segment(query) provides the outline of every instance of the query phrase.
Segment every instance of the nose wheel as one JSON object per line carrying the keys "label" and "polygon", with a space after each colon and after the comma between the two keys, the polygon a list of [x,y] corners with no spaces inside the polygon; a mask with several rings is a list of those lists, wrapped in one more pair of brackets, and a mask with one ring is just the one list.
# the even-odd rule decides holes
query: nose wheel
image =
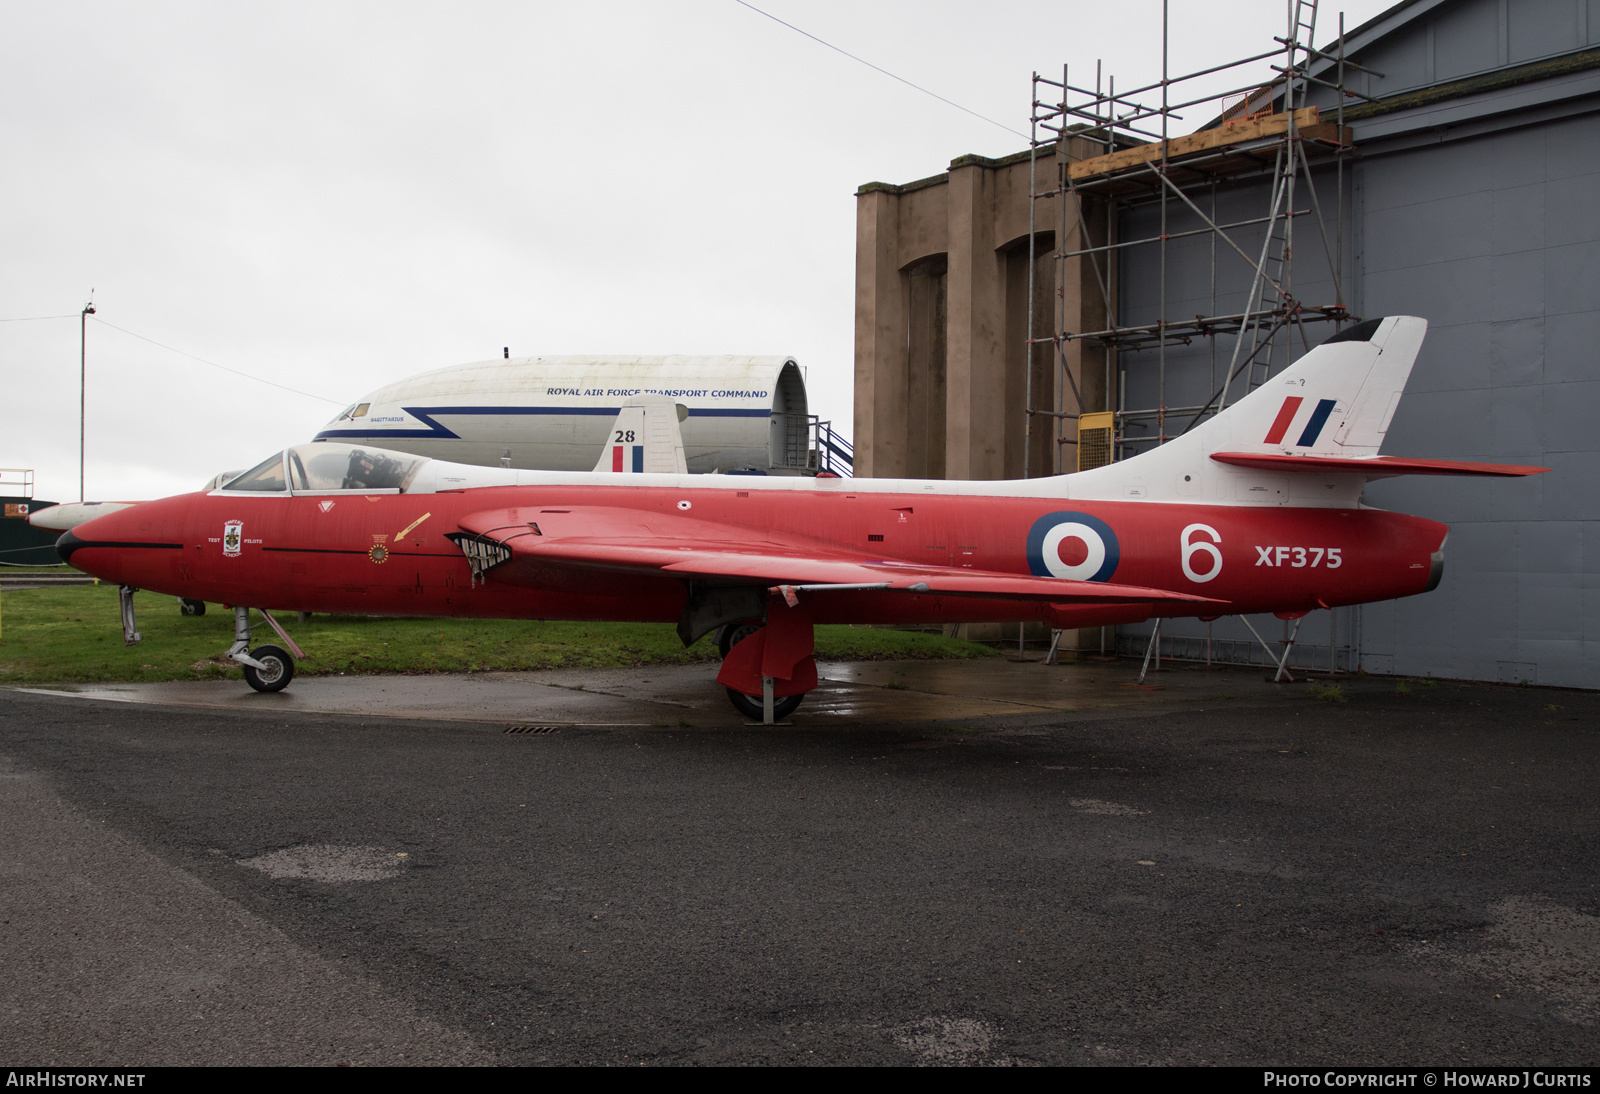
{"label": "nose wheel", "polygon": [[244,677],[251,688],[260,692],[276,692],[286,687],[294,677],[296,656],[303,658],[304,654],[266,609],[258,609],[264,619],[284,642],[288,649],[273,645],[263,645],[252,650],[248,649],[252,629],[249,607],[235,606],[235,641],[226,656],[242,665]]}
{"label": "nose wheel", "polygon": [[246,681],[254,689],[261,692],[276,692],[287,686],[294,676],[294,660],[288,652],[274,645],[265,645],[250,651],[249,655],[257,664],[243,664],[243,673]]}

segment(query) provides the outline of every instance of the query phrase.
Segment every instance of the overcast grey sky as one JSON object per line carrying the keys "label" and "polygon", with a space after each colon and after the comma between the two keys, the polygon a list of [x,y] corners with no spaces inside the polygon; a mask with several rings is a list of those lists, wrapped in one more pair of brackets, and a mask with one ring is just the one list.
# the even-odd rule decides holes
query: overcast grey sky
{"label": "overcast grey sky", "polygon": [[[0,319],[73,313],[74,319],[0,323],[0,466],[37,468],[40,498],[77,497],[78,312],[93,288],[98,320],[325,401],[233,376],[91,320],[88,329],[88,496],[136,499],[181,492],[310,436],[346,404],[383,383],[436,367],[513,353],[784,353],[807,365],[813,409],[850,428],[855,187],[871,179],[901,182],[936,173],[961,154],[1007,155],[1027,141],[891,80],[730,0],[558,3],[5,3],[0,48],[0,128],[7,166],[0,178]],[[889,0],[752,0],[758,7],[972,110],[1026,132],[1031,74],[1104,62],[1123,87],[1160,77],[1160,0],[967,3]],[[1286,20],[1284,0],[1173,2],[1170,41],[1173,74],[1268,48]],[[1344,4],[1351,28],[1389,6],[1388,0]],[[1338,8],[1324,4],[1318,44],[1334,37]]]}

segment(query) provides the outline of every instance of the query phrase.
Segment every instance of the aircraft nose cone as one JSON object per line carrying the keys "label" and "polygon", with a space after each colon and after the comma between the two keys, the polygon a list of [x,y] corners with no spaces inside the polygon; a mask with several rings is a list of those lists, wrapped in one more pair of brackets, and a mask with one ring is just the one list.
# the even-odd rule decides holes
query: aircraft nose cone
{"label": "aircraft nose cone", "polygon": [[69,529],[56,541],[55,548],[58,555],[64,563],[71,565],[72,554],[86,543]]}
{"label": "aircraft nose cone", "polygon": [[61,535],[55,545],[56,552],[63,562],[82,572],[91,574],[105,582],[120,584],[124,562],[121,551],[114,549],[120,545],[80,537],[74,531],[70,530]]}

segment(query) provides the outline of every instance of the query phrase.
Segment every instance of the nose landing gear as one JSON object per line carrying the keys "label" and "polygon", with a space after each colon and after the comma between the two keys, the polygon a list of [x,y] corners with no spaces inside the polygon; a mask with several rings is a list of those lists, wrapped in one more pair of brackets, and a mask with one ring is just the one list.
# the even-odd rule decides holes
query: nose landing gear
{"label": "nose landing gear", "polygon": [[266,609],[259,609],[265,620],[290,649],[286,650],[275,645],[264,645],[252,650],[248,650],[252,628],[249,608],[235,606],[235,641],[226,656],[230,659],[241,663],[246,681],[253,689],[262,692],[274,692],[284,689],[294,677],[295,657],[304,658],[304,654]]}
{"label": "nose landing gear", "polygon": [[272,692],[282,690],[292,680],[294,673],[294,660],[286,651],[274,645],[264,645],[248,653],[255,663],[244,663],[243,674],[248,684],[254,689],[261,692]]}

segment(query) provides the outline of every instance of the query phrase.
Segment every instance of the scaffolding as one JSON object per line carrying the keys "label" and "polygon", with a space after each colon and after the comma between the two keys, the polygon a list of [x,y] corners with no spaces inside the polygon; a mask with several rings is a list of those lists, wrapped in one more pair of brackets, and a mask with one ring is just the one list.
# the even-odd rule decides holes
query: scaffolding
{"label": "scaffolding", "polygon": [[[1032,75],[1029,239],[1039,239],[1041,202],[1054,201],[1055,308],[1047,334],[1029,307],[1026,354],[1045,344],[1053,348],[1056,406],[1037,407],[1029,367],[1023,428],[1030,441],[1035,422],[1054,422],[1054,467],[1028,466],[1034,445],[1024,443],[1026,476],[1100,467],[1178,437],[1260,385],[1292,360],[1294,337],[1308,351],[1307,322],[1358,322],[1347,303],[1345,278],[1346,160],[1354,151],[1344,116],[1346,99],[1373,100],[1346,87],[1347,72],[1371,72],[1347,58],[1343,16],[1333,46],[1314,48],[1318,0],[1285,0],[1286,31],[1265,51],[1176,76],[1170,75],[1168,3],[1162,0],[1160,80],[1121,92],[1097,61],[1092,88],[1073,84],[1064,64],[1060,81]],[[1276,653],[1243,616],[1254,642],[1206,636],[1121,634],[1110,627],[1112,652],[1157,661],[1175,659],[1237,664],[1270,664],[1281,678],[1291,664],[1338,673],[1354,666],[1355,648],[1340,641],[1337,615],[1330,612],[1327,644],[1298,643],[1299,621],[1279,641]],[[1179,298],[1209,300],[1206,311],[1174,315],[1171,249],[1178,241],[1209,244],[1209,272],[1203,295],[1189,277]],[[1296,228],[1320,242],[1332,287],[1326,298],[1312,301],[1297,293],[1294,261]],[[1196,343],[1209,354],[1208,398],[1169,402],[1169,350],[1189,354],[1182,376],[1192,393]],[[1068,320],[1065,292],[1072,260],[1079,260],[1079,292],[1098,293],[1105,321],[1099,329],[1074,329]],[[1120,290],[1123,257],[1146,261],[1155,250],[1154,298],[1129,307]],[[1075,342],[1104,354],[1100,405],[1086,405],[1082,372],[1091,362],[1082,352],[1076,378],[1066,351]],[[1218,193],[1255,186],[1266,193],[1265,208],[1220,217]],[[1312,165],[1333,175],[1335,198],[1330,211],[1320,198]],[[1192,134],[1172,136],[1187,111],[1214,119]],[[1332,92],[1332,118],[1307,100],[1313,86]],[[1245,69],[1265,63],[1274,76],[1242,83]],[[1041,165],[1055,169],[1047,189],[1040,189]],[[1130,389],[1154,396],[1130,406]],[[1034,299],[1035,263],[1029,266],[1029,300]],[[1063,453],[1070,444],[1077,456],[1066,468]],[[1105,225],[1099,239],[1091,232],[1092,219]],[[1099,629],[1103,655],[1108,628]],[[1062,635],[1053,635],[1051,660]]]}
{"label": "scaffolding", "polygon": [[24,501],[31,500],[34,493],[35,473],[33,469],[9,468],[0,468],[0,495],[5,495]]}
{"label": "scaffolding", "polygon": [[[1097,61],[1093,89],[1072,84],[1064,65],[1060,82],[1033,74],[1030,154],[1030,238],[1038,239],[1041,202],[1056,201],[1054,260],[1057,286],[1052,331],[1042,332],[1029,307],[1026,359],[1041,345],[1053,346],[1056,406],[1036,407],[1032,368],[1027,369],[1024,427],[1030,436],[1034,422],[1052,421],[1056,440],[1054,467],[1027,466],[1034,445],[1024,444],[1026,476],[1093,467],[1145,450],[1180,435],[1267,380],[1277,366],[1289,364],[1293,336],[1307,349],[1306,322],[1353,322],[1344,291],[1345,161],[1353,146],[1343,118],[1345,98],[1368,99],[1345,86],[1346,71],[1369,71],[1345,58],[1343,15],[1335,45],[1326,50],[1315,49],[1316,0],[1286,0],[1287,29],[1272,49],[1175,77],[1168,75],[1168,4],[1162,0],[1160,81],[1120,93]],[[1176,240],[1203,237],[1211,244],[1208,314],[1170,315],[1168,250]],[[1154,320],[1125,323],[1119,285],[1119,259],[1141,248],[1159,249]],[[1210,350],[1210,397],[1201,403],[1168,405],[1168,350],[1205,340]],[[1293,259],[1296,227],[1319,235],[1332,280],[1332,300],[1309,302],[1296,296]],[[1086,259],[1107,320],[1102,330],[1070,329],[1062,287],[1071,259]],[[1074,340],[1104,351],[1103,406],[1087,406],[1066,354]],[[1218,188],[1265,180],[1269,201],[1260,215],[1218,223]],[[1111,445],[1078,446],[1081,415],[1110,413]],[[1197,81],[1224,82],[1238,70],[1267,61],[1275,77],[1215,91]],[[1249,275],[1242,306],[1219,313],[1219,259],[1226,261],[1234,294]],[[1311,173],[1313,163],[1333,171],[1337,197],[1328,216]],[[1155,393],[1154,405],[1129,406],[1129,369],[1147,369],[1140,386]],[[1195,133],[1175,138],[1168,131],[1190,110],[1216,119]],[[1337,105],[1330,120],[1306,99],[1312,85],[1332,89]],[[1103,202],[1104,238],[1092,237],[1086,207]],[[1120,238],[1119,224],[1151,220],[1155,230]],[[1065,469],[1061,453],[1067,444],[1080,447],[1075,461]],[[1053,164],[1055,178],[1041,191],[1039,174]],[[1034,300],[1035,264],[1029,263],[1029,299]],[[1260,233],[1259,242],[1241,243],[1243,232]]]}

